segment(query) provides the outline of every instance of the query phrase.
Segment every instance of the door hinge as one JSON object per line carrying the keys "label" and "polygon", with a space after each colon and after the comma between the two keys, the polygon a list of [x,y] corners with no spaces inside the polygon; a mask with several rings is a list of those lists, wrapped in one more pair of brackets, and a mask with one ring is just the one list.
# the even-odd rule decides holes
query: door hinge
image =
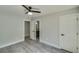
{"label": "door hinge", "polygon": [[75,34],[78,35],[78,33]]}
{"label": "door hinge", "polygon": [[77,49],[78,51],[78,46]]}
{"label": "door hinge", "polygon": [[76,19],[78,22],[78,17]]}

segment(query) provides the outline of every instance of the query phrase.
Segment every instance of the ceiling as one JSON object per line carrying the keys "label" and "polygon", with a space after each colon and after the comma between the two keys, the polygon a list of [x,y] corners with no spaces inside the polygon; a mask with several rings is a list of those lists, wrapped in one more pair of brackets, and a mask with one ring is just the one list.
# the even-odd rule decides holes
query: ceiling
{"label": "ceiling", "polygon": [[[58,12],[69,9],[77,7],[76,5],[30,5],[37,10],[40,10],[42,12],[40,14],[34,13],[33,13],[32,17],[36,17],[46,15],[52,13]],[[0,13],[4,14],[2,13],[7,14],[12,14],[16,15],[14,14],[19,15],[24,15],[26,16],[24,17],[28,17],[28,15],[25,15],[25,12],[28,10],[25,11],[25,7],[24,9],[21,5],[3,5],[5,6],[1,5],[0,8]],[[31,16],[30,15],[30,17],[31,17]]]}
{"label": "ceiling", "polygon": [[35,13],[34,12],[32,16],[34,16],[35,17],[44,15],[52,13],[59,12],[65,10],[66,10],[77,7],[76,5],[30,5],[34,8],[36,8],[36,10],[41,10],[41,13],[39,14]]}

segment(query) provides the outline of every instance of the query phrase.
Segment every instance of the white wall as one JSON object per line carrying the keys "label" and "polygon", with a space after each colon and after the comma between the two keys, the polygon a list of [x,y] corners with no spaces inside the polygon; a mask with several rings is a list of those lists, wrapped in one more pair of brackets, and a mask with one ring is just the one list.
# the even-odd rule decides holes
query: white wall
{"label": "white wall", "polygon": [[3,47],[4,47],[17,42],[25,40],[24,39],[24,16],[22,11],[21,13],[22,9],[20,6],[9,6],[5,5],[7,6],[0,6],[0,48]]}
{"label": "white wall", "polygon": [[37,18],[36,17],[36,21],[38,18],[40,22],[40,41],[49,45],[54,46],[58,48],[60,48],[59,43],[59,17],[66,14],[78,13],[77,9],[75,8],[73,9],[67,10],[60,12],[59,12],[52,14],[45,15],[41,17],[41,16]]}
{"label": "white wall", "polygon": [[58,34],[59,34],[58,30],[59,32],[59,26],[58,28],[59,23],[58,20],[58,16],[55,15],[51,16],[53,15],[45,17],[44,17],[40,19],[40,41],[44,43],[48,44],[52,46],[55,45],[53,46],[58,47],[59,43]]}

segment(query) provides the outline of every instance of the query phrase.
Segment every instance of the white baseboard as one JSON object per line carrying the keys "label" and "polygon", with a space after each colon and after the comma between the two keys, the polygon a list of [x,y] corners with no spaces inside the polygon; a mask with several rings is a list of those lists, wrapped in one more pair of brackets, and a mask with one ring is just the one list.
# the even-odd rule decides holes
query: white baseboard
{"label": "white baseboard", "polygon": [[0,48],[3,48],[14,44],[24,41],[23,39],[21,40],[20,40],[13,42],[0,46]]}
{"label": "white baseboard", "polygon": [[61,49],[58,45],[52,44],[50,44],[50,43],[43,40],[40,40],[40,42],[44,43],[53,47],[55,47],[59,49]]}

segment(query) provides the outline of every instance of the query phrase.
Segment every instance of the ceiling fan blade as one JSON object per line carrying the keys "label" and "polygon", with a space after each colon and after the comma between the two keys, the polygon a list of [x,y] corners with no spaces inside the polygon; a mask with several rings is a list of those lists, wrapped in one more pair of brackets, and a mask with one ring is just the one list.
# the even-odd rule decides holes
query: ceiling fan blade
{"label": "ceiling fan blade", "polygon": [[42,12],[40,11],[38,11],[30,10],[31,12],[40,13]]}
{"label": "ceiling fan blade", "polygon": [[22,5],[23,7],[29,11],[30,11],[30,9],[24,5]]}
{"label": "ceiling fan blade", "polygon": [[40,10],[40,9],[32,7],[32,10]]}

